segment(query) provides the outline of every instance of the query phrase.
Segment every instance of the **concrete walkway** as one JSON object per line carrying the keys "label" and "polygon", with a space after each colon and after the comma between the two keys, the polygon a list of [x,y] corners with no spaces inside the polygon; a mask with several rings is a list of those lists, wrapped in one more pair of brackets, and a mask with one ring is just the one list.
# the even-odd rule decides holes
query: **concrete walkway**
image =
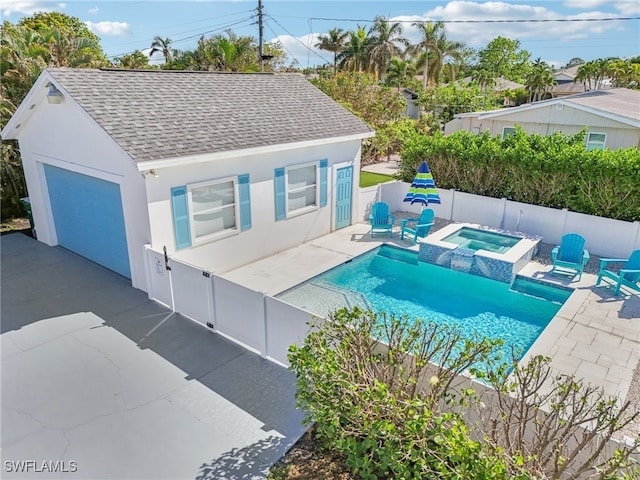
{"label": "concrete walkway", "polygon": [[202,480],[263,478],[267,470],[302,435],[301,414],[295,407],[295,382],[292,373],[149,301],[145,293],[131,287],[128,280],[62,249],[48,247],[20,233],[1,236],[2,271],[1,340],[1,478],[74,479],[195,479]]}

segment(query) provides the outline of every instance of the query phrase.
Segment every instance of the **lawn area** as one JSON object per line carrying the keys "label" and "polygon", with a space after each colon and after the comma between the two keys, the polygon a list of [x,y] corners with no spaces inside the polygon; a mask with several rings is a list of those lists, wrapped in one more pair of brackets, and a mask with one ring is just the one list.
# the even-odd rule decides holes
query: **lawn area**
{"label": "lawn area", "polygon": [[360,188],[363,188],[372,186],[394,180],[396,179],[393,176],[369,172],[365,171],[360,171]]}

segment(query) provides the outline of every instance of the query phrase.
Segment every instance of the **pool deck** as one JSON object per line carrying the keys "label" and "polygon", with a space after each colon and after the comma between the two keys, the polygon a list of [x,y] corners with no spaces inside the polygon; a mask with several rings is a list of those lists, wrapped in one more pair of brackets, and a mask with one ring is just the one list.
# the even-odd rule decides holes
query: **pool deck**
{"label": "pool deck", "polygon": [[[636,366],[640,360],[640,295],[630,295],[626,291],[619,297],[613,296],[611,289],[603,286],[595,287],[596,275],[584,273],[580,281],[576,281],[550,273],[550,266],[531,261],[520,274],[575,288],[574,292],[528,352],[527,356],[541,354],[552,358],[552,367],[563,374],[574,374],[589,384],[602,387],[607,395],[617,396],[622,399],[626,398]],[[398,231],[394,230],[393,237],[378,235],[372,238],[369,233],[369,225],[362,223],[342,229],[299,246],[245,266],[222,274],[225,278],[266,294],[274,295],[380,245],[386,243],[417,250],[419,246],[411,246],[409,242],[401,240]]]}

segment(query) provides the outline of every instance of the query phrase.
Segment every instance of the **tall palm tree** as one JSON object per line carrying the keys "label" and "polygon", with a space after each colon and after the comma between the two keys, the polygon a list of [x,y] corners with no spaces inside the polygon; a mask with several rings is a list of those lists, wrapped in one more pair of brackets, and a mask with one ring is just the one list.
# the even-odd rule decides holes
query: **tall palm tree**
{"label": "tall palm tree", "polygon": [[526,89],[529,93],[529,101],[532,102],[543,99],[545,94],[556,82],[550,66],[539,58],[537,58],[532,65],[530,72],[526,76]]}
{"label": "tall palm tree", "polygon": [[367,49],[369,39],[366,31],[363,26],[358,26],[356,32],[349,32],[349,38],[344,48],[337,58],[338,63],[341,69],[345,69],[351,71],[362,71],[368,68],[369,59]]}
{"label": "tall palm tree", "polygon": [[381,16],[376,16],[372,25],[368,32],[369,36],[368,46],[369,66],[373,73],[377,73],[379,79],[383,82],[391,58],[400,54],[401,50],[401,46],[408,47],[408,42],[406,38],[402,37],[403,28],[401,23],[389,23],[387,19]]}
{"label": "tall palm tree", "polygon": [[422,37],[420,41],[412,46],[410,50],[412,54],[416,57],[418,66],[423,68],[423,87],[425,89],[431,78],[434,83],[438,81],[441,72],[447,58],[458,60],[462,60],[464,44],[460,42],[449,41],[446,36],[445,25],[443,21],[432,22],[428,21],[425,22],[415,22],[411,25],[418,29]]}
{"label": "tall palm tree", "polygon": [[161,52],[165,60],[165,64],[171,63],[173,56],[173,52],[171,48],[170,48],[172,41],[170,38],[163,38],[159,36],[155,36],[153,41],[151,45],[151,49],[149,53],[150,58],[155,52]]}
{"label": "tall palm tree", "polygon": [[334,57],[333,63],[334,69],[334,76],[337,71],[337,58],[339,53],[344,49],[346,40],[350,34],[339,28],[335,28],[328,31],[327,35],[321,35],[318,37],[318,41],[315,45],[316,48],[332,52]]}

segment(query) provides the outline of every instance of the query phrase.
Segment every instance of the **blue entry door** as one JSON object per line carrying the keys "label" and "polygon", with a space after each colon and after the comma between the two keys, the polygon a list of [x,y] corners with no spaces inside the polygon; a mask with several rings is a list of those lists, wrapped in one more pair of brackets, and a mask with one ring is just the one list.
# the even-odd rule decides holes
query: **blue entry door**
{"label": "blue entry door", "polygon": [[337,170],[336,191],[336,203],[335,226],[336,229],[345,227],[351,224],[352,196],[353,174],[353,166],[344,167]]}
{"label": "blue entry door", "polygon": [[118,184],[101,179],[45,164],[44,168],[46,181],[58,244],[70,250],[126,277],[131,277],[126,235],[120,188]]}

